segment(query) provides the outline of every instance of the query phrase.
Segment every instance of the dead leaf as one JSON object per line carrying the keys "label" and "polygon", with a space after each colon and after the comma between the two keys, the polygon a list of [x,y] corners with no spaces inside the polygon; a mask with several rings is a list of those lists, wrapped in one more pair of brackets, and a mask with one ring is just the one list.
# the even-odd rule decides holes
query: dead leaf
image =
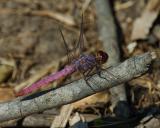
{"label": "dead leaf", "polygon": [[97,103],[106,103],[109,99],[108,93],[105,91],[103,92],[97,93],[88,97],[74,103],[73,104],[74,108],[79,108],[86,105],[89,105]]}
{"label": "dead leaf", "polygon": [[13,72],[13,67],[12,67],[8,65],[6,65],[0,64],[0,83],[5,81],[7,79],[10,74],[11,76],[12,70]]}
{"label": "dead leaf", "polygon": [[6,101],[14,98],[14,92],[12,88],[0,88],[0,102]]}
{"label": "dead leaf", "polygon": [[133,40],[142,39],[146,39],[148,34],[149,34],[150,28],[151,28],[153,23],[156,19],[159,13],[160,7],[156,5],[159,5],[160,3],[160,1],[156,0],[151,0],[153,1],[149,1],[145,9],[142,14],[142,16],[136,19],[133,24],[133,30],[131,35],[131,39]]}

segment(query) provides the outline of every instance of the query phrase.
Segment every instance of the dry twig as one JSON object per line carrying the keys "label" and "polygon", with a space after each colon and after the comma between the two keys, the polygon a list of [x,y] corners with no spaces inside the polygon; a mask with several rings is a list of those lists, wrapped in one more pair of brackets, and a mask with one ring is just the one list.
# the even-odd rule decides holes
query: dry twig
{"label": "dry twig", "polygon": [[[108,66],[111,66],[116,64],[119,63],[120,59],[120,53],[119,46],[117,38],[116,27],[111,9],[110,2],[105,0],[99,0],[101,1],[96,0],[95,2],[97,13],[98,18],[97,22],[99,31],[99,36],[102,42],[104,49],[108,54],[109,55],[109,59],[107,63]],[[112,108],[113,109],[116,105],[119,100],[127,101],[126,100],[126,94],[124,86],[117,86],[117,87],[110,89],[111,94]]]}
{"label": "dry twig", "polygon": [[123,83],[141,75],[145,73],[148,69],[149,64],[151,64],[152,60],[156,58],[155,56],[156,52],[149,52],[142,55],[136,56],[131,58],[116,66],[110,68],[106,70],[102,71],[101,75],[106,78],[101,78],[96,74],[91,77],[88,81],[92,87],[95,91],[92,90],[88,85],[87,87],[85,80],[81,79],[77,81],[75,81],[67,85],[42,95],[37,96],[33,95],[26,97],[20,97],[12,101],[3,103],[0,104],[0,121],[4,121],[13,119],[18,118],[24,117],[31,114],[43,111],[47,109],[55,107],[74,102],[90,95],[94,94],[95,92],[99,92],[104,90],[115,86],[121,83]]}
{"label": "dry twig", "polygon": [[73,105],[71,104],[66,105],[62,106],[61,110],[60,115],[56,116],[53,122],[52,123],[51,128],[64,127],[65,127],[73,110]]}

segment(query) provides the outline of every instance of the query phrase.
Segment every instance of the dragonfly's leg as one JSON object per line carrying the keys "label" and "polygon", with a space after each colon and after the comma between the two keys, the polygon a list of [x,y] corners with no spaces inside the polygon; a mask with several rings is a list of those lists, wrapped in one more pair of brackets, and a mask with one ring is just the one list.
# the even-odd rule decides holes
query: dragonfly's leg
{"label": "dragonfly's leg", "polygon": [[[110,75],[114,77],[115,79],[119,79],[117,77],[112,74],[112,73],[105,69],[100,67],[100,69],[105,71]],[[112,67],[112,66],[108,67],[106,68],[108,69]]]}
{"label": "dragonfly's leg", "polygon": [[84,73],[87,78],[93,69],[89,69],[85,72]]}
{"label": "dragonfly's leg", "polygon": [[[95,92],[96,92],[93,87],[89,84],[87,76],[88,76],[88,74],[93,70],[91,69],[86,72],[82,72],[79,68],[78,70],[80,74],[81,74],[85,81],[88,86]],[[86,74],[85,75],[85,73],[86,73]]]}
{"label": "dragonfly's leg", "polygon": [[84,72],[84,74],[86,78],[86,80],[90,79],[91,75],[90,74],[93,70],[95,68],[92,68],[88,70],[89,71]]}
{"label": "dragonfly's leg", "polygon": [[108,81],[110,80],[108,79],[107,78],[102,76],[101,71],[104,70],[109,74],[112,76],[117,79],[115,76],[105,69],[103,69],[98,63],[96,66],[96,72],[100,78],[104,79]]}
{"label": "dragonfly's leg", "polygon": [[86,74],[82,73],[84,79],[87,85],[91,88],[93,92],[96,92],[94,88],[89,84],[88,80],[85,75]]}
{"label": "dragonfly's leg", "polygon": [[101,79],[102,78],[103,78],[107,80],[107,78],[101,76],[101,71],[103,70],[108,73],[108,74],[112,76],[116,79],[119,79],[116,77],[111,73],[105,69],[104,69],[99,65],[97,63],[96,69],[97,73]]}
{"label": "dragonfly's leg", "polygon": [[103,71],[104,69],[103,70],[99,64],[97,64],[96,67],[96,72],[100,78],[102,78],[108,81],[108,79],[107,78],[102,76],[101,73],[102,69]]}

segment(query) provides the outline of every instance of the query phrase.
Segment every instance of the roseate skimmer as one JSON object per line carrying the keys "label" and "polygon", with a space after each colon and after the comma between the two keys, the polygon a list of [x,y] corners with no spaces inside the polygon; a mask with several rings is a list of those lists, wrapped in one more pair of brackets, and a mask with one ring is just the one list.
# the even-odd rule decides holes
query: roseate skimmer
{"label": "roseate skimmer", "polygon": [[[74,50],[76,51],[78,48],[79,53],[79,57],[75,59],[73,59],[69,65],[65,66],[65,68],[55,73],[51,74],[32,84],[31,86],[24,88],[21,90],[15,95],[20,96],[21,96],[29,94],[43,86],[44,86],[54,81],[72,74],[73,72],[78,71],[83,75],[86,82],[87,84],[87,78],[86,80],[87,75],[91,72],[93,68],[96,68],[96,71],[100,77],[100,65],[106,62],[108,58],[108,54],[102,51],[98,51],[96,54],[92,55],[86,55],[82,53],[82,50],[84,46],[83,29],[83,14],[82,16],[79,40]],[[60,32],[64,42],[68,57],[68,60],[70,60],[69,51],[70,51],[65,40],[62,32],[60,28]]]}

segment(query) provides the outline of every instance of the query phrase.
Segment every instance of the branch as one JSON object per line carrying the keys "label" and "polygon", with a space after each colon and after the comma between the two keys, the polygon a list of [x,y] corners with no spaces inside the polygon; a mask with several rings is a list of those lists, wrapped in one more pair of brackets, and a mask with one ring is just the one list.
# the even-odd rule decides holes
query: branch
{"label": "branch", "polygon": [[[107,65],[110,66],[110,65],[114,65],[120,62],[120,50],[119,46],[120,41],[117,35],[121,34],[119,33],[117,33],[116,19],[115,19],[113,14],[111,5],[111,1],[103,0],[95,0],[95,5],[97,12],[97,16],[98,32],[100,39],[102,42],[104,51],[106,51],[109,56],[109,60],[107,61]],[[126,96],[125,87],[122,85],[114,88],[110,89],[111,95],[112,107],[114,108],[117,104],[117,102],[121,100],[125,101],[127,100]]]}
{"label": "branch", "polygon": [[101,75],[106,78],[101,78],[96,74],[91,77],[88,81],[90,85],[94,88],[95,92],[89,87],[83,79],[78,80],[60,88],[53,90],[45,94],[38,96],[31,95],[26,97],[21,97],[9,102],[3,103],[0,104],[0,121],[4,121],[12,119],[24,117],[31,114],[43,111],[47,109],[48,109],[66,104],[71,103],[91,95],[95,93],[96,90],[96,92],[104,91],[104,90],[115,86],[121,83],[123,83],[141,75],[145,73],[148,69],[149,64],[151,64],[151,61],[155,58],[154,54],[156,53],[154,52],[149,52],[142,55],[136,56],[131,58],[116,66],[115,66],[103,71]]}

